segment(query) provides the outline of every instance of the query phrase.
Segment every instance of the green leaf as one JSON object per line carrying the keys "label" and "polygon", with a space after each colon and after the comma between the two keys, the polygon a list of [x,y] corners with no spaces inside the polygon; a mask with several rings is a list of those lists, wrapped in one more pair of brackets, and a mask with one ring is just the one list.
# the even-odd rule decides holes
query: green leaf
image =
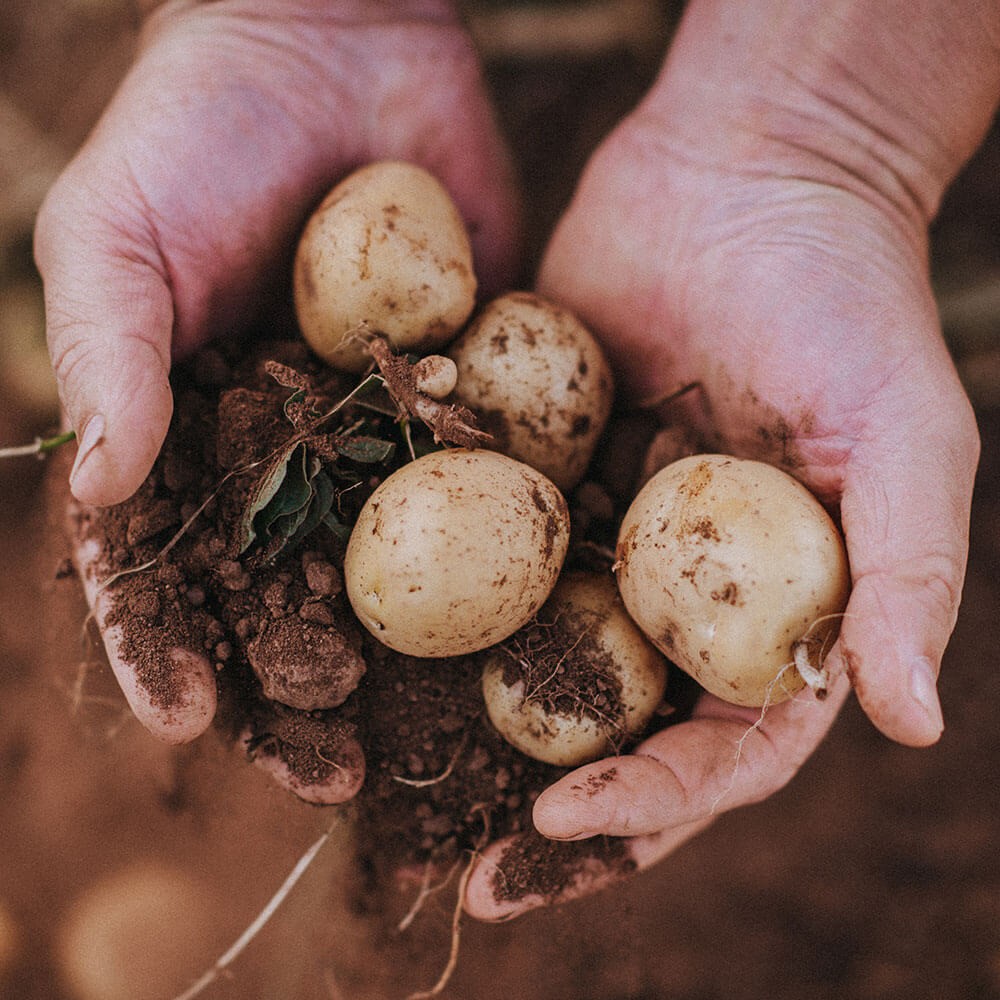
{"label": "green leaf", "polygon": [[376,464],[384,462],[391,458],[395,450],[395,446],[393,442],[366,435],[348,435],[336,440],[334,446],[339,454],[356,462],[368,464]]}
{"label": "green leaf", "polygon": [[258,514],[268,506],[278,492],[286,477],[289,461],[298,445],[293,441],[276,453],[269,461],[264,472],[251,488],[246,507],[241,518],[239,540],[239,553],[246,551],[257,537],[258,526],[255,522]]}
{"label": "green leaf", "polygon": [[330,511],[337,494],[336,489],[329,475],[321,469],[312,480],[313,496],[310,502],[307,515],[301,522],[289,540],[289,544],[293,546],[299,543],[323,523],[324,519]]}

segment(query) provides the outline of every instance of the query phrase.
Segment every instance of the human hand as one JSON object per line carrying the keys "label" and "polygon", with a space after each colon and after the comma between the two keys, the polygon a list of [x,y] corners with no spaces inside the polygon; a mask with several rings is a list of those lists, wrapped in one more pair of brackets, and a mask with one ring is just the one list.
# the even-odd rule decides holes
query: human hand
{"label": "human hand", "polygon": [[[273,276],[286,276],[296,235],[314,205],[349,168],[382,157],[420,162],[438,176],[453,195],[471,231],[477,275],[487,288],[505,284],[513,258],[517,213],[507,158],[481,85],[476,58],[449,5],[435,0],[388,3],[371,0],[222,0],[209,4],[173,2],[160,9],[147,27],[139,58],[90,139],[54,187],[38,218],[35,253],[44,279],[50,348],[64,408],[80,442],[71,481],[71,534],[77,566],[121,687],[142,724],[172,744],[194,739],[210,724],[217,710],[215,655],[195,641],[195,605],[153,573],[143,607],[160,609],[143,624],[160,633],[168,607],[180,630],[143,661],[125,638],[106,579],[115,567],[106,555],[130,542],[126,525],[115,526],[98,508],[130,499],[145,481],[164,441],[174,407],[168,377],[172,362],[189,355],[212,335],[231,333],[246,326],[286,291]],[[340,769],[328,783],[309,791],[333,802],[354,794],[362,773],[357,742],[341,733],[333,754]]]}
{"label": "human hand", "polygon": [[[669,408],[671,418],[681,414],[720,451],[765,459],[794,473],[839,515],[849,553],[854,589],[827,664],[834,679],[825,702],[804,694],[763,711],[730,706],[704,693],[688,720],[658,732],[626,755],[580,767],[542,793],[534,806],[534,825],[543,836],[572,842],[600,835],[623,838],[628,862],[579,864],[564,890],[509,899],[501,890],[508,844],[491,845],[467,887],[466,908],[476,917],[499,920],[553,900],[583,894],[664,857],[723,811],[767,797],[791,779],[828,730],[851,688],[875,725],[892,739],[917,747],[935,742],[944,727],[935,680],[957,612],[967,552],[967,524],[979,443],[973,418],[940,335],[927,267],[927,225],[945,184],[988,121],[997,88],[979,95],[980,117],[960,135],[928,118],[891,128],[870,79],[862,90],[863,64],[825,90],[800,67],[780,73],[777,86],[757,88],[757,66],[773,72],[780,31],[746,34],[755,12],[719,18],[718,4],[695,4],[660,80],[642,107],[599,149],[551,242],[540,273],[539,289],[574,309],[601,336],[631,400],[650,404],[693,382],[698,385]],[[821,76],[823,60],[807,50],[806,68]],[[926,155],[912,132],[935,136]]]}
{"label": "human hand", "polygon": [[130,497],[149,471],[169,424],[172,402],[167,380],[171,359],[186,356],[209,337],[241,328],[285,288],[273,279],[289,261],[296,235],[320,197],[349,169],[378,158],[399,158],[422,164],[439,178],[455,199],[472,234],[477,276],[488,289],[506,284],[513,260],[517,214],[509,162],[481,84],[475,53],[447,1],[331,0],[223,0],[209,4],[180,0],[162,6],[148,23],[140,55],[91,137],[50,192],[37,221],[36,254],[45,285],[48,337],[63,406],[80,443],[70,485],[79,501],[100,506]]}

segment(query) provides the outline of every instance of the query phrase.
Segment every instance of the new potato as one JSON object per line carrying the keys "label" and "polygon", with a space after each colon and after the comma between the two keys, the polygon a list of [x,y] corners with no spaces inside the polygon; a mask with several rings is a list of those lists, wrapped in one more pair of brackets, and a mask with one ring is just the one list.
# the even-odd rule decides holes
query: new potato
{"label": "new potato", "polygon": [[794,664],[797,658],[815,686],[822,686],[821,659],[836,636],[849,591],[848,559],[839,532],[822,506],[798,481],[770,464],[720,455],[694,455],[662,468],[640,491],[622,521],[617,548],[617,579],[624,603],[634,620],[666,656],[693,676],[706,690],[731,703],[757,707],[782,701],[804,687],[805,680]]}
{"label": "new potato", "polygon": [[396,349],[425,354],[448,341],[467,320],[475,303],[476,284],[470,242],[461,216],[446,190],[429,172],[413,164],[383,160],[357,170],[333,188],[308,221],[297,249],[294,270],[294,300],[302,335],[319,356],[338,369],[359,373],[371,361],[362,336],[367,332],[383,334]]}
{"label": "new potato", "polygon": [[[610,576],[593,573],[569,573],[561,577],[548,601],[540,611],[535,631],[554,633],[553,649],[533,634],[521,656],[536,655],[538,671],[545,675],[536,688],[529,689],[517,670],[511,670],[512,651],[497,647],[487,652],[481,681],[488,715],[499,733],[518,750],[535,759],[558,766],[572,767],[614,752],[626,739],[644,730],[662,701],[668,672],[665,660],[627,615]],[[600,673],[617,692],[607,708],[578,703],[574,691],[564,689],[563,676]]]}
{"label": "new potato", "polygon": [[513,292],[491,301],[446,351],[457,367],[456,398],[482,416],[484,427],[495,437],[497,449],[545,473],[563,492],[572,489],[584,475],[612,409],[613,381],[608,363],[598,342],[571,312],[531,292]]}
{"label": "new potato", "polygon": [[546,477],[521,462],[488,450],[451,449],[430,453],[401,467],[382,482],[364,505],[350,536],[343,566],[347,595],[360,622],[384,644],[400,652],[419,657],[445,657],[478,651],[507,637],[529,620],[548,596],[558,577],[568,546],[569,520],[565,499]]}

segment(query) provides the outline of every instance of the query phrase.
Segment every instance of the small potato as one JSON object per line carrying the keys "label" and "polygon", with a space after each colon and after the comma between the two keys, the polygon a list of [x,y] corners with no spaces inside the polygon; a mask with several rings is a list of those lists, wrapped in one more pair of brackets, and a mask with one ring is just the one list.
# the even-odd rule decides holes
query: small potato
{"label": "small potato", "polygon": [[663,699],[667,676],[667,663],[632,621],[621,602],[613,578],[594,573],[573,573],[562,576],[535,620],[505,642],[487,652],[482,681],[487,713],[500,734],[522,753],[555,766],[572,767],[616,751],[626,739],[643,731]]}
{"label": "small potato", "polygon": [[449,341],[472,313],[476,291],[471,246],[461,216],[444,187],[426,170],[406,162],[382,161],[360,169],[335,186],[308,221],[298,246],[294,270],[294,298],[299,325],[308,344],[331,365],[344,371],[361,372],[370,360],[361,335],[365,330],[385,336],[396,349],[424,354]]}
{"label": "small potato", "polygon": [[72,902],[56,929],[55,962],[66,993],[78,1000],[139,1000],[143,998],[176,996],[188,986],[195,973],[211,965],[220,945],[218,931],[220,917],[229,912],[216,901],[208,887],[187,870],[153,861],[140,861],[91,882]]}
{"label": "small potato", "polygon": [[497,449],[540,470],[566,493],[574,487],[584,475],[609,415],[614,394],[611,370],[597,341],[571,313],[533,293],[515,291],[490,302],[446,352],[459,369],[455,397],[482,417],[483,427],[495,436]]}
{"label": "small potato", "polygon": [[569,523],[566,501],[549,479],[524,464],[492,451],[456,449],[434,452],[405,465],[382,482],[363,507],[349,539],[343,566],[347,595],[360,622],[384,644],[400,652],[419,657],[448,657],[483,649],[509,636],[531,618],[553,589],[568,547]]}
{"label": "small potato", "polygon": [[823,507],[797,480],[769,464],[719,455],[696,455],[674,462],[657,473],[637,495],[621,524],[617,553],[617,579],[625,605],[636,623],[671,660],[693,676],[706,690],[731,703],[758,707],[786,700],[806,684],[799,667],[819,694],[824,692],[821,660],[836,635],[849,592],[848,562],[842,539]]}
{"label": "small potato", "polygon": [[457,382],[457,368],[450,358],[440,355],[429,355],[421,358],[414,364],[412,369],[415,382],[415,388],[420,392],[437,400],[441,400],[452,394]]}

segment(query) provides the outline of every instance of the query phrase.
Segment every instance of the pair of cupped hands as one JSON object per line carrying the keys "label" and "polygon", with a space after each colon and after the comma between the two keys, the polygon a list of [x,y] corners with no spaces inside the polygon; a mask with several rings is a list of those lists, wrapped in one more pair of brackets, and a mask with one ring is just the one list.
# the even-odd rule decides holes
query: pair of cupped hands
{"label": "pair of cupped hands", "polygon": [[[656,862],[727,809],[765,798],[788,782],[821,740],[851,689],[875,725],[890,738],[915,747],[936,742],[944,724],[935,686],[942,654],[954,624],[966,560],[968,515],[978,444],[974,421],[941,338],[927,272],[927,222],[947,181],[844,111],[842,103],[786,76],[781,88],[756,87],[738,48],[692,3],[663,70],[647,96],[596,151],[545,252],[537,279],[538,290],[575,311],[600,337],[617,371],[621,393],[642,404],[696,381],[702,405],[692,415],[724,450],[786,465],[839,515],[849,552],[854,591],[828,664],[834,679],[825,702],[805,695],[760,714],[702,695],[690,719],[656,734],[615,762],[615,780],[587,783],[607,762],[588,765],[544,791],[533,810],[536,828],[551,839],[621,836],[640,870]],[[375,159],[406,159],[427,166],[452,193],[470,228],[482,290],[499,292],[513,280],[518,258],[518,192],[473,48],[453,12],[439,2],[220,0],[169,4],[151,18],[136,62],[89,140],[54,187],[38,219],[36,249],[45,287],[51,352],[66,414],[79,439],[71,491],[85,505],[115,504],[136,491],[157,455],[171,416],[170,361],[249,320],[312,207],[347,170]],[[516,904],[495,902],[488,881],[493,844],[467,887],[467,910],[484,920],[512,915]]]}

